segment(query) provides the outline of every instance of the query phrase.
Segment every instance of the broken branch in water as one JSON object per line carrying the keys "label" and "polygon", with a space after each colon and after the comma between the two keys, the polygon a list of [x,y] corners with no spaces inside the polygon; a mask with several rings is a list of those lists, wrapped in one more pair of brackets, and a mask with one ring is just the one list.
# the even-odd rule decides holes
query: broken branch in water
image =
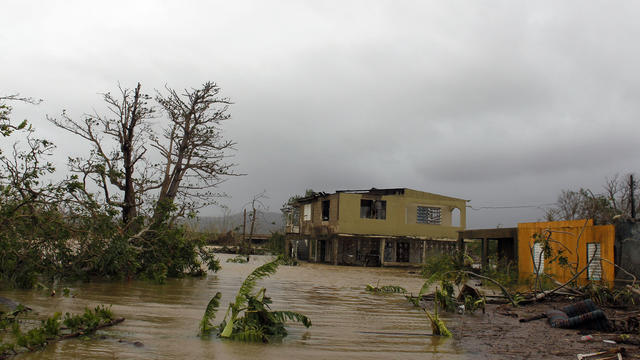
{"label": "broken branch in water", "polygon": [[[90,330],[92,331],[89,332],[93,332],[107,327],[113,326],[122,322],[126,319],[124,318],[119,318],[100,325]],[[57,339],[55,340],[60,340],[78,337],[87,334],[86,330],[81,330],[83,331],[79,331],[61,336]]]}
{"label": "broken branch in water", "polygon": [[475,273],[470,271],[461,270],[457,271],[449,272],[451,273],[461,273],[476,277],[485,280],[489,281],[496,285],[500,288],[504,295],[509,301],[513,306],[517,306],[517,303],[509,292],[502,284],[495,280],[486,276]]}

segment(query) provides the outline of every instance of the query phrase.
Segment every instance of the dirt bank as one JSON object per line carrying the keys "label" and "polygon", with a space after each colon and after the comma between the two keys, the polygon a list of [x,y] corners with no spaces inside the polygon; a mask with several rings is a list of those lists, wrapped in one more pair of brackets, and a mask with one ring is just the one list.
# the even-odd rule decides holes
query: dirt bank
{"label": "dirt bank", "polygon": [[[450,319],[447,325],[469,358],[478,359],[577,359],[577,354],[592,353],[624,347],[623,359],[640,359],[640,346],[626,343],[622,344],[618,343],[622,332],[612,333],[603,333],[591,330],[579,330],[552,328],[546,318],[523,323],[518,320],[543,313],[549,309],[560,308],[571,303],[570,301],[548,301],[530,305],[515,307],[508,305],[487,305],[485,314],[478,310],[475,314],[457,315]],[[630,316],[637,317],[640,312],[640,307],[622,310],[602,308],[609,319],[626,319]],[[635,335],[630,335],[628,341],[639,343],[637,329]],[[589,334],[594,339],[590,341],[581,341],[581,336]],[[602,340],[615,340],[616,344],[606,343]]]}

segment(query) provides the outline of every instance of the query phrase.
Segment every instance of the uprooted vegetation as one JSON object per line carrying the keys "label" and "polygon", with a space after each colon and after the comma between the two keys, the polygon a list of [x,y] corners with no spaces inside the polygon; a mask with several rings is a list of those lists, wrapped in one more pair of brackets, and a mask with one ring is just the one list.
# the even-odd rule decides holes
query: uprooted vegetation
{"label": "uprooted vegetation", "polygon": [[246,256],[242,255],[238,255],[234,257],[227,259],[226,262],[235,263],[244,264],[249,262],[249,255]]}
{"label": "uprooted vegetation", "polygon": [[255,342],[272,342],[287,336],[285,322],[289,320],[302,323],[307,328],[311,326],[311,320],[302,314],[290,311],[274,311],[270,309],[271,300],[266,294],[266,289],[262,288],[255,293],[256,282],[275,273],[278,267],[283,261],[282,256],[259,267],[249,274],[240,287],[234,301],[229,304],[222,322],[216,326],[212,323],[219,307],[222,294],[218,292],[213,296],[208,304],[200,324],[200,336],[210,335],[214,332],[220,337],[224,339]]}
{"label": "uprooted vegetation", "polygon": [[390,294],[397,293],[406,294],[408,291],[403,287],[395,285],[387,285],[379,286],[379,282],[374,286],[370,284],[367,284],[365,288],[366,291],[374,293],[386,293]]}
{"label": "uprooted vegetation", "polygon": [[[418,296],[429,295],[427,293],[437,282],[448,281],[458,286],[458,291],[472,279],[478,280],[483,287],[499,289],[501,295],[486,296],[487,301],[499,303],[506,302],[514,306],[521,304],[536,302],[556,295],[589,298],[602,305],[621,305],[633,301],[633,295],[639,295],[640,291],[635,284],[635,277],[614,264],[620,270],[625,272],[633,278],[633,283],[623,288],[610,288],[597,281],[589,281],[584,285],[579,285],[578,279],[589,267],[596,258],[594,253],[591,257],[580,263],[579,258],[573,262],[568,259],[578,248],[579,242],[587,222],[576,238],[576,250],[568,248],[563,244],[553,238],[554,231],[547,229],[533,235],[529,245],[531,260],[534,267],[532,275],[527,279],[519,279],[517,270],[512,263],[507,260],[492,258],[488,258],[488,264],[480,270],[471,268],[471,260],[467,255],[453,254],[442,254],[429,258],[423,268],[422,274],[426,279],[425,283]],[[549,264],[556,263],[565,272],[571,276],[563,282],[559,282],[552,273],[546,272],[540,264],[544,261]],[[606,258],[598,261],[607,262]],[[540,250],[534,251],[534,247]],[[458,299],[459,305],[462,299]]]}
{"label": "uprooted vegetation", "polygon": [[[453,254],[439,254],[428,259],[421,273],[426,279],[417,297],[431,300],[438,295],[445,305],[444,309],[452,311],[453,307],[463,305],[471,311],[480,307],[480,300],[486,301],[483,295],[475,289],[466,284],[472,279],[478,279],[482,281],[483,285],[494,286],[500,289],[505,299],[513,305],[517,305],[521,295],[516,291],[518,284],[514,279],[509,267],[489,267],[493,270],[481,272],[471,268],[471,260],[467,255]],[[439,282],[441,288],[434,293],[428,294],[432,287]],[[458,297],[454,299],[454,284],[457,288]],[[494,279],[499,278],[502,282]]]}
{"label": "uprooted vegetation", "polygon": [[366,284],[365,291],[376,294],[403,294],[408,301],[412,303],[417,307],[421,308],[431,325],[433,335],[449,337],[451,333],[447,328],[445,324],[438,315],[438,298],[435,299],[436,306],[432,315],[426,308],[420,306],[418,297],[413,296],[403,287],[396,285],[386,285],[380,286],[379,282],[375,286],[370,284]]}
{"label": "uprooted vegetation", "polygon": [[24,352],[36,351],[42,349],[50,342],[89,335],[100,329],[121,323],[125,318],[115,318],[109,307],[98,306],[93,309],[86,308],[84,313],[77,315],[66,313],[63,318],[61,313],[57,312],[52,316],[43,320],[27,317],[31,309],[19,304],[12,310],[6,313],[0,312],[0,358],[4,358]]}
{"label": "uprooted vegetation", "polygon": [[[472,268],[465,256],[444,254],[428,260],[422,272],[426,280],[418,296],[405,296],[415,305],[425,309],[432,300],[434,311],[440,310],[449,312],[468,313],[481,309],[483,314],[488,303],[499,314],[511,317],[518,317],[518,313],[527,315],[519,321],[524,322],[543,318],[556,313],[563,316],[559,324],[556,318],[549,318],[552,327],[596,329],[604,334],[614,332],[621,334],[615,338],[616,342],[636,345],[640,344],[637,335],[640,329],[636,305],[640,298],[640,290],[636,287],[636,277],[614,264],[618,269],[633,278],[633,282],[623,287],[613,288],[599,281],[578,281],[579,276],[584,273],[595,259],[595,254],[580,263],[578,259],[569,261],[572,250],[554,240],[552,231],[547,230],[535,234],[530,242],[531,259],[534,264],[534,272],[529,279],[518,279],[516,270],[507,263],[489,259],[489,265],[481,270]],[[570,275],[562,283],[556,279],[553,272],[546,273],[535,264],[540,264],[543,257],[548,263],[556,263]],[[544,309],[540,314],[530,317],[531,311],[523,308],[516,313],[515,307],[522,306],[535,309]],[[535,258],[533,249],[535,245],[541,250],[535,254],[540,258]],[[563,308],[558,310],[554,309],[558,304],[562,304]],[[432,320],[435,335],[437,323]],[[549,304],[542,304],[543,301],[554,301]],[[607,259],[598,259],[604,263]],[[574,314],[574,309],[580,310]]]}

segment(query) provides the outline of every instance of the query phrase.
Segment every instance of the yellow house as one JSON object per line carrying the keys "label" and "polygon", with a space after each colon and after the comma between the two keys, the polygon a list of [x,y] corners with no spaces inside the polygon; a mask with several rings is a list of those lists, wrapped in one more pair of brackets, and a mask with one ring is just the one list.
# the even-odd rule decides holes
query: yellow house
{"label": "yellow house", "polygon": [[[577,279],[578,283],[583,284],[589,281],[601,281],[608,284],[612,284],[615,276],[614,255],[615,229],[614,225],[594,225],[592,220],[574,220],[570,221],[518,223],[518,262],[519,274],[521,278],[527,278],[535,275],[537,270],[539,274],[545,273],[553,276],[556,280],[564,283],[572,278],[575,272],[584,268],[589,262],[593,258],[589,266]],[[557,254],[559,250],[563,250],[562,255],[566,257],[568,264],[564,266],[557,261],[550,262],[551,258],[546,260],[540,243],[534,244],[534,234],[550,234],[552,239],[549,243],[553,254]]]}
{"label": "yellow house", "polygon": [[465,229],[466,217],[466,200],[404,188],[382,189],[373,188],[368,190],[341,190],[331,194],[318,193],[299,199],[291,204],[286,226],[288,250],[299,259],[337,264],[358,265],[404,265],[422,263],[429,253],[435,251],[454,251],[456,244],[457,232]]}

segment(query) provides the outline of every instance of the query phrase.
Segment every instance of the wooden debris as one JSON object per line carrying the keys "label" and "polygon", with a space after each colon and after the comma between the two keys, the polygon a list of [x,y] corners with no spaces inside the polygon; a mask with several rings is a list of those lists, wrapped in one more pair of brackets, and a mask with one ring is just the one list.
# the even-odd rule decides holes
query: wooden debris
{"label": "wooden debris", "polygon": [[[124,321],[126,319],[124,318],[119,318],[100,325],[90,331],[92,332],[108,327],[118,324]],[[60,336],[57,340],[61,340],[66,339],[78,337],[86,334],[86,332],[84,331],[79,331],[77,332]]]}
{"label": "wooden debris", "polygon": [[[608,350],[594,353],[582,354],[577,354],[577,359],[580,360],[586,359],[595,360],[610,360],[608,359],[617,360],[615,359],[623,360],[622,356],[625,352],[625,348],[613,348]],[[599,357],[604,356],[605,357]]]}

